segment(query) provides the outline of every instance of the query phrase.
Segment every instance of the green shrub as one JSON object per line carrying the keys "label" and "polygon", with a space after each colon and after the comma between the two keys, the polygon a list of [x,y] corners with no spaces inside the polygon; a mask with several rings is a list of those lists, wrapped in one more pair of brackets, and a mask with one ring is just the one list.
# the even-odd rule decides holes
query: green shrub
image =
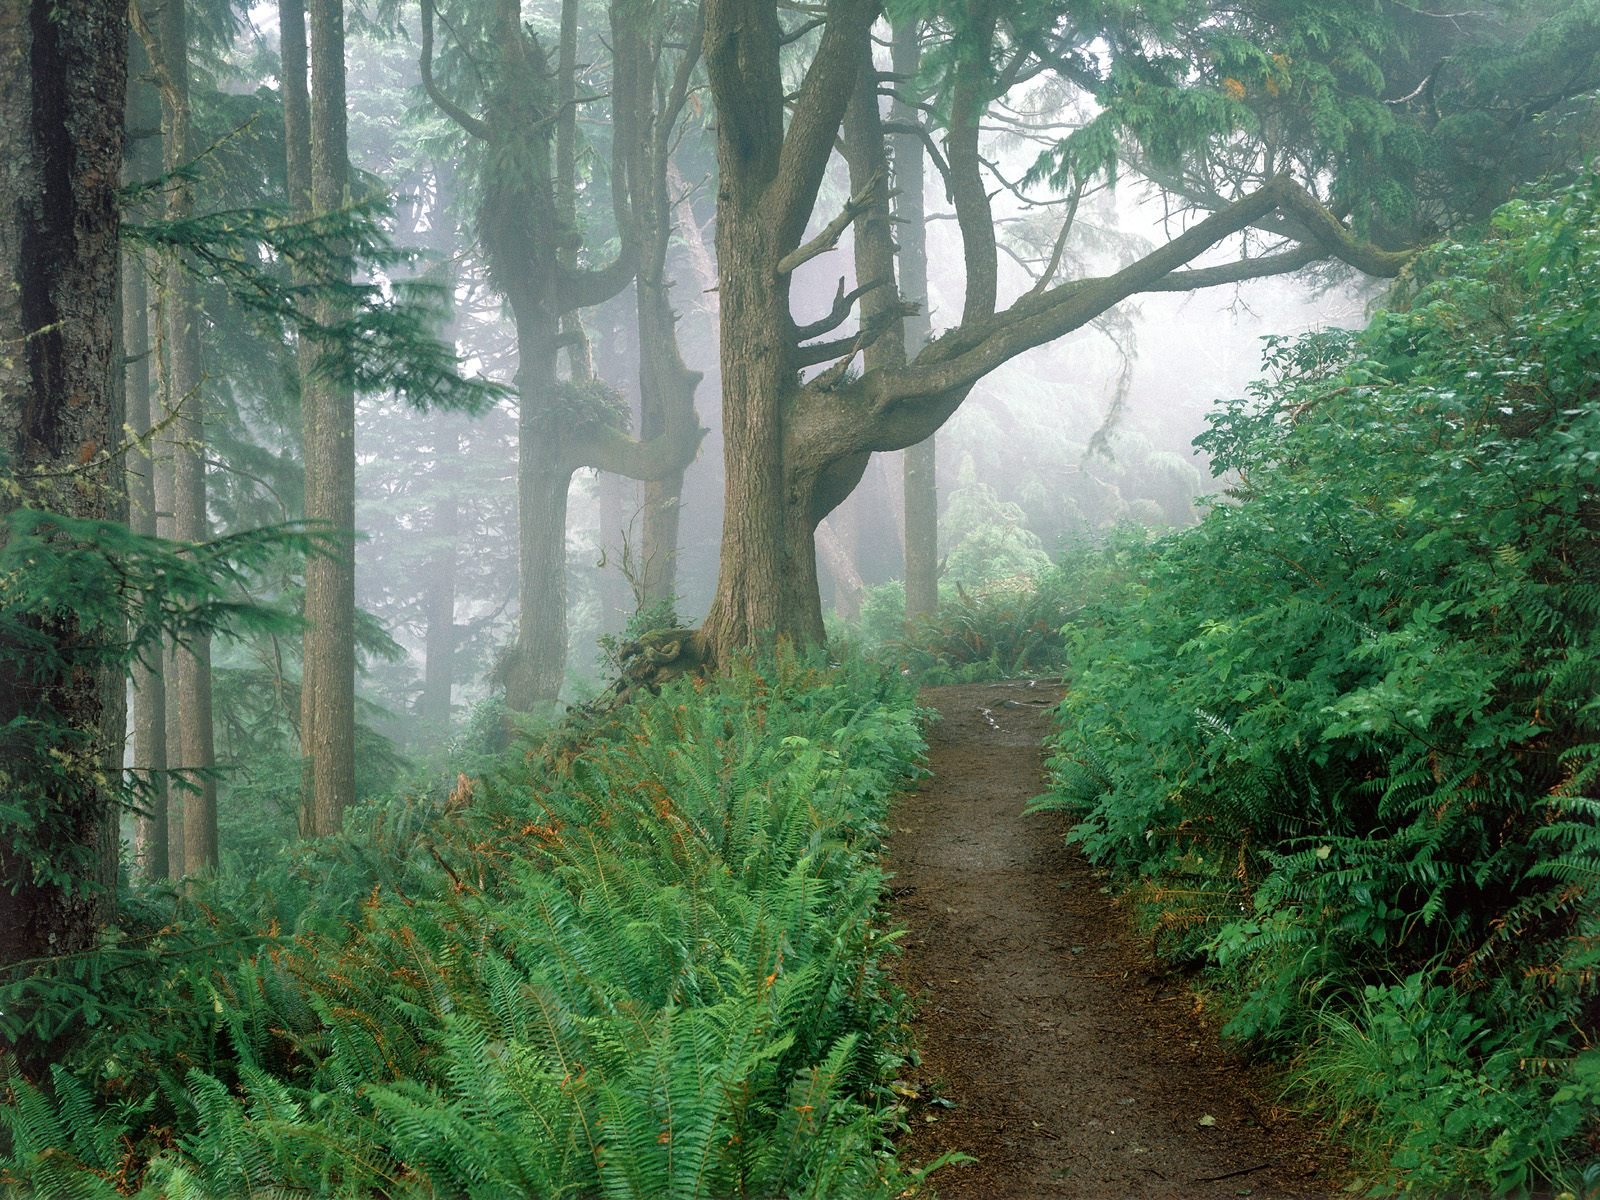
{"label": "green shrub", "polygon": [[[716,684],[684,679],[636,707],[609,736],[556,763],[508,758],[494,778],[462,782],[444,805],[399,803],[359,810],[343,836],[286,855],[274,875],[170,899],[163,932],[83,960],[98,972],[95,989],[62,990],[71,967],[0,985],[0,1011],[20,988],[56,988],[55,1002],[73,1014],[72,1051],[50,1080],[11,1080],[0,1179],[22,1195],[91,1195],[110,1178],[142,1196],[707,1196],[892,1196],[904,1187],[885,1142],[895,1103],[888,1085],[900,1060],[900,1001],[884,970],[893,937],[877,923],[878,843],[889,798],[923,748],[908,696],[859,663],[827,671],[784,655],[760,668],[744,665]],[[92,1000],[108,1017],[90,1022],[81,1010]]]}
{"label": "green shrub", "polygon": [[[1201,442],[1236,483],[1198,527],[1148,546],[1107,550],[1105,570],[1122,578],[1073,622],[1067,652],[1077,669],[1053,766],[1057,788],[1041,805],[1080,813],[1074,836],[1093,857],[1141,883],[1165,950],[1207,958],[1239,1002],[1229,1031],[1271,1051],[1302,1052],[1308,1095],[1389,1134],[1362,1137],[1375,1177],[1416,1191],[1516,1191],[1571,1172],[1600,1145],[1589,1092],[1600,1002],[1600,798],[1600,322],[1600,231],[1595,178],[1574,188],[1500,209],[1483,241],[1438,247],[1416,265],[1406,307],[1379,314],[1362,334],[1331,332],[1270,344],[1270,375],[1251,399],[1222,406]],[[1375,1067],[1412,1050],[1428,1061],[1414,1076]]]}

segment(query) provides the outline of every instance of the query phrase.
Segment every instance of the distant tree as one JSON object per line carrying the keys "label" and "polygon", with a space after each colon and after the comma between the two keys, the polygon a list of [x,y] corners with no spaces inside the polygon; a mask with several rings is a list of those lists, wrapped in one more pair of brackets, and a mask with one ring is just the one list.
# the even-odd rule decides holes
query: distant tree
{"label": "distant tree", "polygon": [[[131,449],[126,461],[130,528],[152,538],[157,532],[156,472],[159,460],[155,441],[156,413],[152,368],[157,343],[151,335],[150,261],[137,248],[131,248],[123,255],[122,306],[126,422],[139,444]],[[149,778],[149,787],[135,828],[134,853],[136,869],[149,879],[167,879],[173,859],[168,835],[167,738],[167,703],[163,656],[159,650],[134,664],[132,704],[133,766]],[[129,74],[125,127],[126,136],[125,183],[138,185],[149,184],[161,174],[160,102],[142,40],[135,34],[129,38]]]}
{"label": "distant tree", "polygon": [[[209,536],[206,500],[206,427],[207,389],[201,349],[201,315],[198,284],[180,248],[172,247],[163,264],[160,308],[164,319],[159,360],[163,422],[168,424],[173,476],[172,533],[179,541],[200,542]],[[208,638],[198,637],[176,650],[168,704],[176,708],[178,740],[169,747],[169,763],[182,778],[183,838],[172,870],[176,876],[216,867],[218,857],[215,762],[212,725],[211,650]],[[166,220],[179,224],[195,215],[195,185],[188,171],[195,152],[190,86],[190,54],[187,3],[170,1],[155,8],[154,30],[146,24],[140,7],[130,9],[138,24],[161,101],[163,162],[167,187]]]}
{"label": "distant tree", "polygon": [[[890,143],[897,196],[894,208],[898,246],[898,286],[901,295],[916,305],[916,311],[905,316],[903,331],[906,358],[913,358],[931,334],[932,324],[928,308],[928,269],[925,200],[925,156],[918,105],[917,83],[921,67],[921,23],[914,15],[902,14],[894,21],[892,40],[893,103]],[[904,450],[903,465],[906,621],[935,614],[938,604],[938,520],[937,449],[933,435]]]}
{"label": "distant tree", "polygon": [[[341,831],[344,811],[355,799],[355,390],[343,348],[313,336],[306,354],[301,396],[306,482],[306,516],[339,532],[344,538],[334,552],[307,563],[301,718],[302,755],[309,765],[310,785],[303,798],[301,832],[320,837]],[[347,136],[343,0],[310,0],[310,204],[313,217],[339,212],[351,202]],[[349,307],[332,294],[319,301],[314,317],[326,329],[348,319]]]}
{"label": "distant tree", "polygon": [[[662,397],[693,390],[671,340],[671,314],[658,295],[668,216],[662,183],[675,122],[686,101],[695,54],[688,53],[661,100],[654,71],[664,60],[641,49],[641,27],[648,29],[649,13],[613,11],[611,34],[614,55],[610,181],[620,246],[604,266],[583,266],[577,259],[583,236],[575,226],[569,117],[575,104],[575,0],[566,0],[555,60],[523,21],[517,0],[501,0],[458,13],[450,28],[475,40],[457,50],[493,64],[485,84],[470,88],[463,70],[459,101],[435,75],[433,1],[422,0],[421,70],[424,86],[437,107],[471,137],[482,165],[477,227],[492,279],[512,312],[518,347],[520,573],[518,635],[501,668],[509,707],[526,711],[554,701],[563,682],[566,656],[566,508],[571,476],[586,465],[641,480],[673,480],[691,459],[701,435],[696,419]],[[619,293],[633,280],[643,255],[647,274],[640,313],[652,330],[645,437],[635,441],[621,427],[622,413],[610,389],[588,379],[583,335],[571,317]],[[558,361],[564,349],[579,366],[562,379]]]}
{"label": "distant tree", "polygon": [[[960,321],[904,361],[904,310],[893,288],[891,227],[884,216],[885,132],[875,103],[862,102],[861,78],[875,100],[878,77],[869,54],[876,0],[832,0],[788,29],[776,0],[706,0],[706,62],[716,107],[719,178],[717,237],[727,478],[720,578],[702,633],[714,657],[777,635],[810,642],[822,638],[814,530],[859,481],[870,453],[915,445],[940,428],[982,376],[1020,353],[1079,329],[1135,294],[1232,283],[1336,259],[1371,275],[1395,275],[1418,239],[1474,210],[1458,183],[1433,170],[1432,151],[1465,146],[1464,129],[1481,129],[1519,146],[1538,116],[1559,117],[1595,83],[1596,21],[1588,6],[1534,5],[1544,23],[1503,52],[1525,68],[1520,83],[1489,67],[1477,14],[1426,18],[1429,35],[1450,44],[1448,73],[1470,70],[1474,84],[1432,94],[1433,109],[1384,76],[1380,61],[1399,63],[1418,18],[1412,7],[1330,1],[1307,4],[1000,5],[990,2],[930,7],[926,56],[937,87],[927,134],[960,230],[966,287]],[[992,191],[1008,184],[981,152],[980,135],[989,106],[1037,80],[1081,107],[1063,109],[1074,128],[1033,173],[1065,193],[1117,170],[1171,183],[1176,203],[1187,210],[1166,242],[1103,276],[1058,278],[1059,255],[1031,288],[1002,307]],[[788,302],[793,273],[837,240],[855,224],[858,333],[815,343],[824,330],[796,325]],[[854,195],[844,211],[807,239],[834,144],[844,136]],[[1552,59],[1571,65],[1546,95],[1518,104],[1515,99]],[[813,47],[798,88],[782,68],[781,47],[799,39]],[[1233,262],[1193,264],[1236,238],[1242,252]],[[809,379],[803,369],[833,364]]]}
{"label": "distant tree", "polygon": [[[125,5],[115,0],[7,0],[0,42],[0,267],[9,285],[0,290],[0,436],[0,553],[17,536],[13,519],[23,508],[48,509],[72,518],[116,519],[125,511],[119,447],[121,438],[118,209],[128,28]],[[72,606],[6,615],[0,622],[0,770],[9,798],[0,837],[0,964],[91,945],[115,881],[117,865],[116,808],[110,775],[121,769],[124,676],[119,668],[73,660],[81,623]],[[11,772],[41,748],[59,756],[56,775],[30,796]],[[0,608],[9,608],[18,583],[0,574]],[[20,800],[38,805],[21,824],[10,812]]]}

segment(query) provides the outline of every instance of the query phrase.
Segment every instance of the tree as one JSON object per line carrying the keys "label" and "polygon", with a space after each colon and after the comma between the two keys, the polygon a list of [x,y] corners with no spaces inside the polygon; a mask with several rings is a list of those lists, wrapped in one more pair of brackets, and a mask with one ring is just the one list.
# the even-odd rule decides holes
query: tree
{"label": "tree", "polygon": [[[0,29],[0,144],[7,167],[0,181],[0,267],[8,283],[0,293],[0,460],[8,474],[0,495],[0,548],[16,536],[10,519],[25,505],[86,519],[117,518],[124,506],[118,451],[123,417],[117,380],[119,271],[117,185],[120,175],[128,26],[125,6],[112,0],[7,0]],[[108,773],[120,767],[124,678],[119,670],[71,663],[79,623],[72,609],[64,607],[0,625],[0,775],[54,730],[62,768],[47,788],[30,827],[0,836],[0,963],[80,949],[92,943],[117,873],[115,810]]]}
{"label": "tree", "polygon": [[[983,2],[931,12],[943,175],[962,238],[966,291],[960,322],[900,362],[904,314],[884,265],[894,254],[882,208],[883,129],[874,104],[853,103],[859,141],[846,118],[861,75],[877,81],[869,52],[874,0],[828,0],[817,33],[784,30],[774,0],[706,0],[706,62],[718,116],[718,228],[727,481],[721,576],[702,634],[714,656],[776,636],[816,642],[822,637],[814,542],[815,527],[857,483],[870,453],[915,445],[938,429],[986,372],[1029,349],[1081,328],[1137,293],[1227,284],[1336,259],[1370,275],[1395,275],[1416,238],[1468,209],[1431,175],[1409,193],[1401,186],[1433,146],[1460,136],[1463,124],[1409,109],[1376,62],[1394,51],[1405,14],[1335,1],[1312,5],[1004,6]],[[1058,255],[1035,285],[1002,307],[994,215],[979,135],[987,108],[1016,88],[1045,77],[1098,110],[1047,156],[1034,175],[1067,191],[1119,167],[1168,183],[1189,215],[1167,241],[1106,275],[1057,280]],[[810,342],[826,330],[798,327],[787,304],[791,277],[855,224],[860,331],[832,342]],[[843,212],[804,241],[834,144],[843,131],[855,193]],[[1524,122],[1539,112],[1555,114],[1592,83],[1592,62],[1565,45],[1559,51],[1579,64],[1551,94],[1518,109]],[[794,94],[780,67],[780,46],[802,35],[815,38],[809,64]],[[1593,22],[1551,5],[1548,16],[1592,48],[1597,39]],[[1493,114],[1485,89],[1460,88],[1452,117]],[[1237,237],[1245,252],[1229,263],[1194,263]],[[1548,41],[1549,27],[1530,33],[1521,62]],[[800,372],[826,361],[833,365],[808,380]]]}
{"label": "tree", "polygon": [[[928,270],[925,219],[925,164],[915,87],[921,64],[919,20],[903,15],[893,24],[892,49],[895,105],[890,115],[894,126],[891,143],[897,199],[895,209],[899,247],[898,283],[901,295],[917,303],[917,313],[907,315],[904,326],[905,355],[913,358],[931,333],[932,325],[927,309]],[[938,500],[935,438],[931,437],[904,450],[903,464],[906,621],[935,614],[938,606]]]}
{"label": "tree", "polygon": [[[130,528],[153,538],[157,525],[155,421],[151,366],[155,346],[150,327],[149,264],[139,250],[131,249],[124,254],[122,304],[123,344],[126,361],[125,402],[128,427],[139,443],[126,457]],[[146,773],[150,786],[135,831],[135,862],[147,879],[167,879],[172,859],[168,828],[166,680],[159,651],[147,662],[136,662],[132,673],[134,770]],[[129,83],[125,125],[127,138],[125,182],[146,185],[160,175],[160,104],[140,37],[129,38]]]}
{"label": "tree", "polygon": [[[164,261],[161,286],[164,321],[160,374],[163,420],[171,425],[173,536],[182,541],[201,542],[209,535],[206,507],[205,381],[202,360],[197,280],[176,248]],[[218,857],[215,763],[212,724],[210,640],[202,635],[175,650],[167,705],[176,709],[177,741],[167,747],[183,777],[183,839],[170,866],[176,876],[215,867]],[[189,40],[186,3],[173,1],[159,6],[154,32],[149,29],[138,6],[129,9],[140,31],[161,98],[163,165],[167,175],[166,219],[177,224],[192,218],[195,208],[194,182],[188,173],[194,153],[190,91]]]}
{"label": "tree", "polygon": [[[580,467],[596,467],[640,480],[679,480],[701,437],[692,407],[692,384],[672,348],[651,350],[644,440],[630,438],[621,430],[614,392],[583,380],[584,368],[561,380],[558,356],[582,340],[568,318],[619,293],[633,279],[643,251],[655,279],[641,290],[641,320],[670,348],[671,314],[659,294],[668,216],[663,178],[675,120],[684,106],[694,55],[686,54],[665,102],[657,108],[654,62],[640,45],[639,14],[613,9],[614,78],[611,188],[621,245],[604,266],[586,267],[575,264],[582,237],[573,222],[570,128],[564,120],[576,104],[571,40],[576,34],[575,0],[566,0],[557,66],[523,21],[517,0],[496,0],[481,31],[481,54],[494,62],[476,114],[447,93],[435,74],[433,1],[423,0],[420,68],[424,86],[435,105],[475,141],[483,163],[477,226],[492,278],[511,309],[518,349],[519,463],[519,633],[501,668],[509,707],[529,711],[554,701],[563,682],[566,652],[566,508],[571,477]],[[686,381],[691,404],[687,415],[667,397],[683,395]],[[451,25],[467,30],[471,13]]]}
{"label": "tree", "polygon": [[[307,519],[324,523],[344,538],[333,552],[307,563],[301,719],[302,756],[309,765],[310,786],[303,798],[301,832],[315,836],[333,835],[342,829],[343,813],[355,796],[355,392],[344,348],[313,335],[303,362],[302,403]],[[313,217],[341,212],[349,203],[343,0],[310,0],[310,206]],[[350,314],[336,294],[319,300],[314,314],[322,329],[334,328]]]}

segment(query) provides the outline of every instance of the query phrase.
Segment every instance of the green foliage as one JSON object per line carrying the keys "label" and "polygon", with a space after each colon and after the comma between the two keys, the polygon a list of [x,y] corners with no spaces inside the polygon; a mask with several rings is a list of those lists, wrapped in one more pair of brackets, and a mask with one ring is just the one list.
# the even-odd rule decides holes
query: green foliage
{"label": "green foliage", "polygon": [[[314,217],[291,217],[270,208],[224,210],[178,221],[149,220],[124,226],[124,236],[132,245],[179,254],[203,282],[216,286],[244,311],[273,328],[319,342],[333,350],[319,359],[323,368],[362,392],[396,392],[417,407],[436,406],[481,411],[510,390],[482,379],[462,379],[455,351],[437,339],[436,330],[449,299],[438,284],[425,279],[351,280],[352,267],[390,271],[415,262],[417,255],[395,248],[380,224],[387,208],[374,198]],[[336,325],[322,326],[311,315],[317,300],[333,300],[346,315]]]}
{"label": "green foliage", "polygon": [[98,730],[87,727],[62,705],[67,683],[91,671],[121,676],[165,636],[185,645],[189,639],[229,631],[281,632],[296,627],[291,615],[242,600],[254,580],[273,571],[285,559],[327,546],[326,535],[292,524],[188,546],[144,537],[115,522],[80,520],[23,506],[4,516],[0,546],[0,670],[29,702],[0,728],[0,837],[33,884],[72,891],[94,878],[76,822],[102,797],[135,808],[149,779],[121,779],[105,771]]}
{"label": "green foliage", "polygon": [[1517,181],[1579,168],[1592,145],[1600,8],[1588,0],[1499,0],[1447,15],[1409,4],[1381,5],[1334,0],[1219,5],[1182,0],[1152,5],[1114,2],[1075,4],[1063,28],[1056,8],[1024,6],[1011,18],[1019,44],[1054,38],[1065,44],[1061,73],[1094,99],[1094,115],[1041,156],[1030,177],[1066,190],[1129,166],[1205,206],[1273,174],[1290,174],[1326,193],[1360,231],[1381,243],[1414,244],[1467,220],[1480,219]]}
{"label": "green foliage", "polygon": [[952,494],[941,522],[941,538],[947,550],[944,566],[947,578],[973,589],[1022,576],[1037,577],[1049,569],[1050,561],[1039,538],[1029,529],[1021,506],[1001,500],[989,486],[973,480],[970,465],[964,465],[962,485]]}
{"label": "green foliage", "polygon": [[[488,780],[461,779],[448,801],[356,810],[345,837],[298,849],[255,882],[213,882],[176,897],[122,944],[0,984],[0,1013],[22,989],[48,989],[70,1016],[62,1064],[47,1081],[12,1079],[0,1176],[19,1195],[90,1195],[112,1176],[142,1197],[308,1194],[323,1196],[893,1196],[905,1185],[884,1142],[895,1102],[888,1086],[900,1057],[898,997],[884,970],[893,937],[877,924],[878,842],[889,796],[922,749],[910,699],[860,663],[825,671],[784,656],[761,667],[740,666],[717,684],[685,679],[630,710],[620,727],[558,760],[528,763],[518,751]],[[88,964],[95,990],[71,993],[65,980]],[[82,1011],[92,993],[107,1017],[90,1023]]]}
{"label": "green foliage", "polygon": [[[1416,1191],[1483,1189],[1512,1194],[1570,1170],[1596,1133],[1589,1054],[1596,1033],[1600,758],[1600,407],[1597,400],[1600,233],[1595,227],[1597,180],[1501,208],[1483,242],[1442,245],[1418,263],[1402,309],[1379,314],[1362,334],[1327,333],[1269,346],[1270,375],[1251,400],[1224,405],[1201,442],[1236,483],[1197,528],[1147,546],[1109,549],[1101,568],[1113,582],[1068,631],[1077,671],[1054,768],[1057,790],[1039,805],[1079,812],[1075,840],[1139,884],[1168,952],[1206,957],[1240,1001],[1229,1031],[1267,1048],[1304,1048],[1302,1083],[1311,1099],[1362,1119],[1374,1177]],[[1395,1056],[1419,1064],[1411,1074],[1392,1069]]]}

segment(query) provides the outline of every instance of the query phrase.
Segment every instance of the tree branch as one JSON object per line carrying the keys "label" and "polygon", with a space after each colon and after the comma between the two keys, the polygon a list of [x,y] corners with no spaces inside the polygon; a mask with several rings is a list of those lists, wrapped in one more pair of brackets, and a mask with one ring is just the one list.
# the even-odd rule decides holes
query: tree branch
{"label": "tree branch", "polygon": [[966,322],[931,344],[907,368],[869,372],[858,383],[873,409],[882,412],[903,402],[946,395],[971,384],[1010,358],[1080,327],[1131,295],[1150,290],[1174,290],[1179,284],[1166,282],[1173,273],[1225,238],[1250,227],[1274,209],[1285,209],[1319,233],[1313,244],[1245,266],[1239,264],[1199,269],[1178,277],[1188,287],[1230,282],[1302,266],[1321,257],[1337,257],[1370,274],[1392,277],[1410,260],[1410,253],[1380,251],[1360,243],[1302,187],[1281,176],[1213,214],[1124,269],[1109,276],[1066,283],[1042,293],[1025,295],[997,316]]}
{"label": "tree branch", "polygon": [[[877,0],[829,0],[826,8],[828,23],[799,90],[789,128],[783,136],[776,173],[766,202],[778,234],[778,246],[798,244],[814,204],[854,84],[861,41],[867,37],[878,8]],[[719,120],[725,112],[719,107]]]}
{"label": "tree branch", "polygon": [[834,330],[848,318],[856,301],[869,292],[890,283],[890,279],[880,278],[858,286],[847,293],[845,289],[845,278],[841,276],[835,297],[828,315],[819,320],[796,329],[796,342],[804,342]]}
{"label": "tree branch", "polygon": [[441,111],[471,135],[487,141],[490,129],[485,122],[467,112],[448,97],[436,83],[432,70],[433,48],[433,27],[434,7],[433,0],[421,0],[421,47],[419,55],[419,68],[424,90]]}
{"label": "tree branch", "polygon": [[779,260],[775,271],[780,277],[790,274],[804,263],[836,248],[839,238],[855,219],[869,207],[877,190],[884,182],[884,176],[879,172],[871,178],[866,185],[848,199],[841,212],[815,237]]}

